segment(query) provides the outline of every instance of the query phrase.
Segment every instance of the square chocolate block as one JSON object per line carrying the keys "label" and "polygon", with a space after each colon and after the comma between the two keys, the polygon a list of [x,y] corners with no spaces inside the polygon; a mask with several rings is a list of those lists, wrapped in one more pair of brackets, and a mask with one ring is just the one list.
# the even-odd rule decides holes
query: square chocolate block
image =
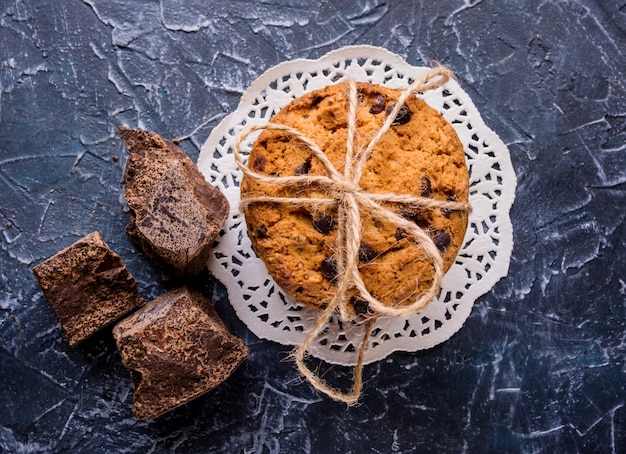
{"label": "square chocolate block", "polygon": [[93,232],[35,267],[33,271],[49,303],[56,314],[72,348],[91,335],[143,303],[142,299],[137,290],[137,284],[133,277],[126,269],[119,256],[109,248],[102,238],[99,232]]}
{"label": "square chocolate block", "polygon": [[124,366],[130,370],[134,391],[133,412],[138,419],[150,419],[155,418],[211,390],[228,378],[249,355],[248,349],[241,339],[231,334],[215,310],[213,303],[199,293],[182,287],[163,294],[117,324],[113,332]]}

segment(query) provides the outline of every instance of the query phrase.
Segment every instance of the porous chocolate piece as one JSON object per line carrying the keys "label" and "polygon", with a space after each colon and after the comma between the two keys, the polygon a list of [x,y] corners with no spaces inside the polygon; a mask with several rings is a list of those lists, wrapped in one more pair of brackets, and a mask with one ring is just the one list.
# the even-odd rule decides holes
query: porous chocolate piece
{"label": "porous chocolate piece", "polygon": [[124,196],[131,210],[131,218],[125,230],[133,242],[155,263],[173,275],[185,278],[192,278],[200,272],[209,258],[213,241],[218,234],[228,216],[229,206],[225,196],[206,181],[195,165],[179,147],[154,133],[120,127],[120,134],[130,153],[124,173]]}
{"label": "porous chocolate piece", "polygon": [[143,301],[137,290],[134,278],[126,269],[119,256],[109,248],[98,232],[93,232],[35,267],[32,271],[40,284],[43,292],[57,316],[69,342],[72,347],[136,307],[141,305]]}
{"label": "porous chocolate piece", "polygon": [[182,286],[163,294],[117,324],[113,332],[124,366],[130,370],[134,391],[133,412],[138,419],[150,419],[155,418],[193,399],[214,388],[228,378],[243,360],[247,358],[249,352],[242,340],[231,334],[214,309],[213,303],[200,294]]}

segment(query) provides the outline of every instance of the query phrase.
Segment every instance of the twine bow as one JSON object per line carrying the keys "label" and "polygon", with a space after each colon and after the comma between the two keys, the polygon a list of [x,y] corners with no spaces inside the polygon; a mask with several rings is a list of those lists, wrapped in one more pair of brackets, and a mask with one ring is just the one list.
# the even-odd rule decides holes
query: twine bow
{"label": "twine bow", "polygon": [[[302,343],[292,352],[299,370],[315,388],[335,399],[351,405],[357,403],[362,387],[362,371],[365,351],[376,317],[370,318],[366,323],[365,333],[359,349],[357,363],[353,372],[353,385],[350,393],[344,393],[331,387],[305,365],[306,350],[321,331],[336,310],[343,321],[352,318],[348,309],[348,291],[355,288],[377,316],[391,316],[406,317],[422,309],[438,292],[443,274],[444,262],[431,237],[414,223],[404,218],[382,205],[383,201],[397,203],[417,208],[437,208],[470,211],[470,206],[464,202],[444,201],[411,195],[366,192],[358,185],[367,161],[375,146],[391,126],[406,100],[411,94],[435,89],[445,84],[452,76],[452,71],[439,65],[404,89],[381,128],[365,148],[357,151],[354,146],[356,131],[356,114],[358,99],[356,83],[352,80],[348,80],[349,90],[348,132],[346,146],[346,163],[342,174],[335,168],[326,155],[314,142],[297,130],[286,125],[271,123],[249,126],[240,133],[234,146],[234,158],[244,175],[260,183],[284,186],[316,185],[324,189],[328,197],[285,197],[259,196],[242,198],[242,208],[248,205],[267,202],[296,205],[337,206],[337,289],[332,299]],[[371,295],[364,283],[358,269],[358,256],[361,239],[361,210],[380,220],[395,224],[418,244],[432,260],[434,275],[432,285],[410,304],[397,307],[387,306]],[[253,171],[245,164],[239,151],[242,143],[248,135],[259,130],[278,130],[289,134],[305,145],[314,157],[320,160],[328,175],[269,176]]]}

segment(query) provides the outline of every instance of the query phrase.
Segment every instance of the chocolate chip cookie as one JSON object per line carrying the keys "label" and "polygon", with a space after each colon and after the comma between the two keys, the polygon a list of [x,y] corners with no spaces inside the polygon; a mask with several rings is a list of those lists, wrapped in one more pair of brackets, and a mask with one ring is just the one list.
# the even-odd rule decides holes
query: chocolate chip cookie
{"label": "chocolate chip cookie", "polygon": [[[369,193],[390,193],[418,196],[444,201],[467,202],[469,177],[462,145],[453,127],[437,112],[416,96],[410,96],[395,118],[390,128],[377,143],[364,167],[358,186]],[[331,205],[286,204],[269,201],[244,206],[247,228],[253,247],[278,285],[287,293],[311,307],[323,309],[331,300],[337,286],[337,208]],[[372,216],[365,210],[361,210],[361,242],[359,250],[359,270],[369,292],[385,305],[394,307],[408,304],[432,285],[434,274],[432,260],[420,245],[394,224]],[[318,145],[339,172],[343,172],[346,161],[349,101],[347,83],[339,83],[307,94],[293,101],[272,118],[271,122],[295,128]],[[267,176],[327,175],[328,171],[301,141],[284,131],[264,130],[249,153],[248,168]],[[430,235],[443,259],[446,272],[453,263],[462,244],[468,221],[468,212],[440,208],[417,208],[399,203],[383,202],[386,208],[413,222]],[[364,149],[379,130],[397,102],[401,92],[378,85],[358,83],[355,148]],[[245,175],[241,184],[242,198],[258,196],[310,198],[328,197],[324,188],[315,184],[289,185],[266,184]],[[352,309],[356,314],[369,312],[367,305],[353,288],[349,293]]]}

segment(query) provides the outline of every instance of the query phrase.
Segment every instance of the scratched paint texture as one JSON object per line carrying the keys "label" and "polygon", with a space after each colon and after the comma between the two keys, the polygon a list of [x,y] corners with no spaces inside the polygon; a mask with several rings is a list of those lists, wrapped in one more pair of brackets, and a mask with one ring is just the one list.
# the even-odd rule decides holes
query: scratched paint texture
{"label": "scratched paint texture", "polygon": [[[238,1],[0,0],[0,422],[0,452],[410,453],[415,452],[626,452],[626,80],[626,3],[622,0],[574,1],[332,1],[296,0]],[[230,380],[203,397],[155,421],[139,422],[131,414],[132,390],[108,329],[72,350],[31,273],[32,267],[91,231],[98,230],[137,278],[142,295],[152,299],[173,284],[137,252],[123,232],[128,216],[122,197],[121,179],[126,153],[116,132],[119,124],[147,129],[179,140],[193,160],[213,127],[235,107],[243,90],[266,69],[288,59],[319,56],[348,44],[371,44],[388,48],[415,65],[436,59],[451,66],[488,124],[508,144],[519,182],[512,214],[515,243],[509,275],[478,302],[465,327],[448,342],[428,351],[409,354],[398,353],[365,369],[365,391],[361,405],[349,409],[316,394],[296,373],[285,347],[255,338],[235,316],[220,284],[205,273],[195,285],[217,301],[218,310],[235,333],[251,347],[251,357]],[[346,385],[347,371],[331,369],[337,383]]]}

